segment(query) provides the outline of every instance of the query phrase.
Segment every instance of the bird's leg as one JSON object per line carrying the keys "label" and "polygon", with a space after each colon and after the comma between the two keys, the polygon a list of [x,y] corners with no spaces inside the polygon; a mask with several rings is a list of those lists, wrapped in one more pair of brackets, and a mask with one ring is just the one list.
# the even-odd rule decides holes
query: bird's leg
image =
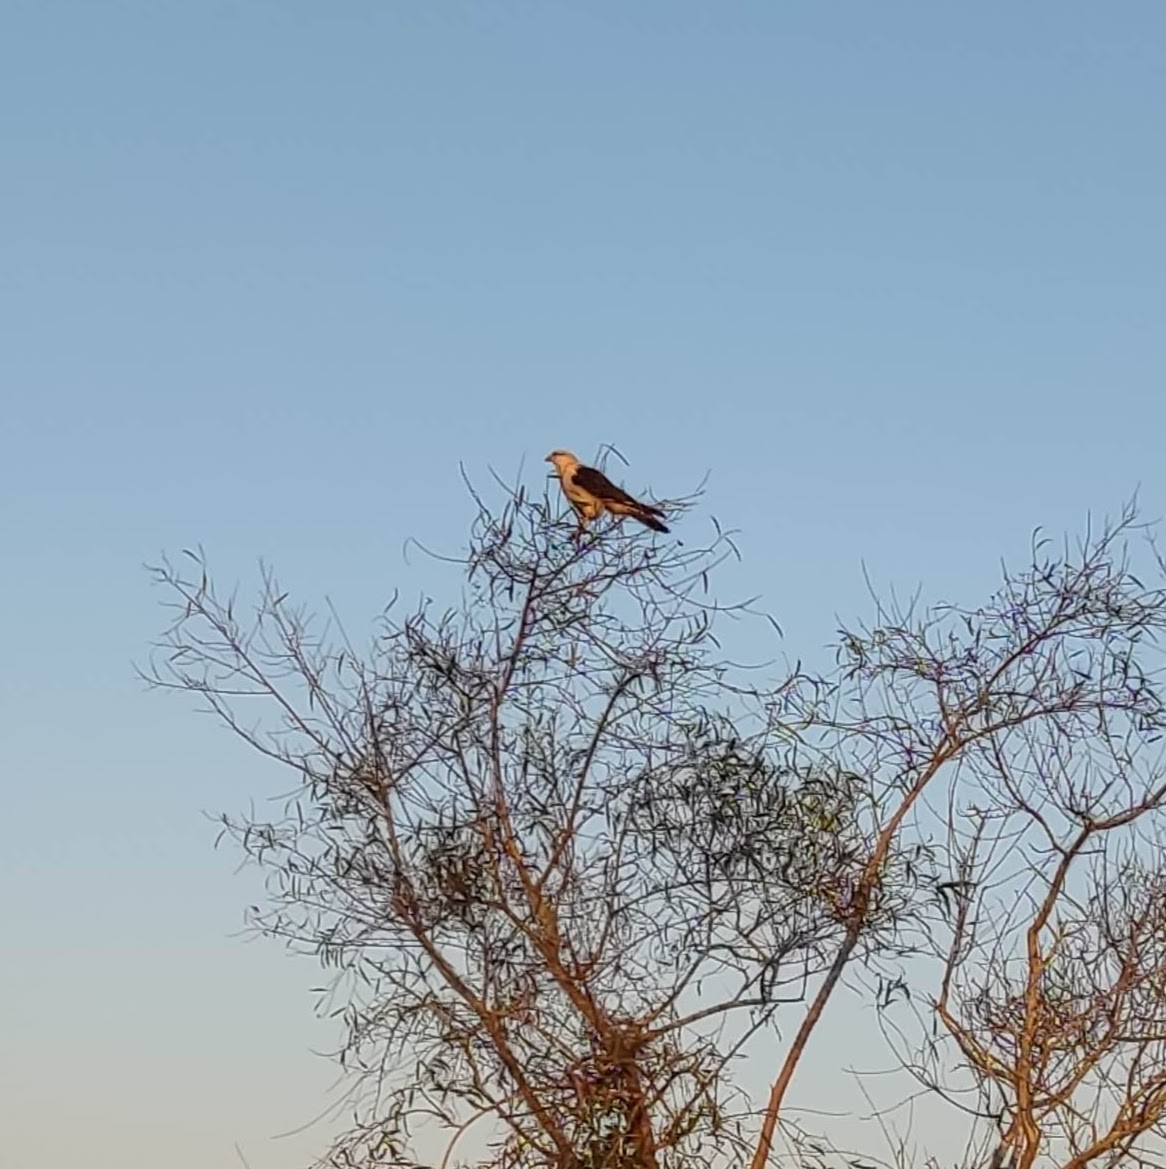
{"label": "bird's leg", "polygon": [[585,510],[577,504],[573,503],[572,505],[575,512],[577,524],[574,536],[574,541],[577,546],[581,546],[586,530],[586,526],[589,518]]}

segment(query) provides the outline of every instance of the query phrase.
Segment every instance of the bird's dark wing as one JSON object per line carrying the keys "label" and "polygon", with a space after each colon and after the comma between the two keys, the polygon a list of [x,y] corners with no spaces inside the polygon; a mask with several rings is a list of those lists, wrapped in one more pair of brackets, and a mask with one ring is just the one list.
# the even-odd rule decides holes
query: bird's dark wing
{"label": "bird's dark wing", "polygon": [[590,467],[578,466],[571,475],[572,485],[588,494],[610,513],[617,516],[629,515],[654,530],[667,533],[669,529],[658,519],[665,514],[660,507],[639,501],[611,482],[602,472]]}
{"label": "bird's dark wing", "polygon": [[580,465],[575,470],[572,476],[574,483],[600,500],[616,502],[636,506],[639,502],[613,483],[600,471],[594,468]]}

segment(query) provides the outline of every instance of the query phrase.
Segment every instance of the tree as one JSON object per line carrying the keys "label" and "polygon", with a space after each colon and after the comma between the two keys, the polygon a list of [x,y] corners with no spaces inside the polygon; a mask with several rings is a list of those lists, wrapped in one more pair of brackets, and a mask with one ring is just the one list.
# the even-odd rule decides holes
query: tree
{"label": "tree", "polygon": [[[940,894],[982,880],[967,848],[934,843],[967,775],[987,781],[1027,736],[1102,738],[1122,719],[1147,739],[1162,723],[1161,703],[1138,654],[1163,619],[1162,595],[1144,590],[1114,553],[1134,516],[1057,562],[1039,559],[980,609],[878,610],[873,627],[841,631],[836,669],[760,682],[727,660],[717,641],[717,623],[752,611],[712,601],[708,577],[734,546],[723,532],[696,550],[607,526],[577,545],[548,502],[512,489],[496,509],[481,499],[465,557],[462,603],[439,613],[431,603],[399,618],[391,605],[365,651],[291,605],[270,574],[248,619],[218,593],[200,557],[188,574],[167,563],[155,573],[178,605],[153,682],[195,694],[255,748],[292,768],[300,781],[282,819],[223,821],[247,855],[268,871],[270,900],[256,927],[315,953],[330,969],[348,1031],[339,1058],[365,1088],[353,1127],[330,1153],[331,1165],[417,1164],[414,1125],[428,1118],[449,1131],[443,1166],[474,1124],[491,1136],[490,1162],[569,1169],[768,1162],[778,1130],[797,1135],[784,1104],[804,1050],[847,971],[885,998],[934,947]],[[731,1084],[732,1061],[770,1049],[778,1017],[794,1021],[761,1119]],[[273,725],[249,721],[253,701],[277,715]]]}
{"label": "tree", "polygon": [[993,1164],[1028,1169],[1038,1162],[1074,1169],[1094,1165],[1162,1164],[1166,1114],[1166,867],[1163,828],[1166,776],[1160,743],[1166,719],[1152,645],[1162,628],[1165,598],[1160,590],[1144,590],[1125,565],[1108,559],[1116,539],[1109,532],[1076,565],[1039,557],[1037,571],[1008,595],[1031,624],[1033,592],[1042,597],[1043,626],[1057,635],[1038,659],[1040,684],[1060,694],[1056,716],[1023,724],[979,744],[946,817],[946,910],[933,931],[940,974],[932,1005],[943,1038],[926,1040],[907,1061],[925,1085],[947,1092],[954,1078],[976,1098],[976,1110],[999,1126]]}

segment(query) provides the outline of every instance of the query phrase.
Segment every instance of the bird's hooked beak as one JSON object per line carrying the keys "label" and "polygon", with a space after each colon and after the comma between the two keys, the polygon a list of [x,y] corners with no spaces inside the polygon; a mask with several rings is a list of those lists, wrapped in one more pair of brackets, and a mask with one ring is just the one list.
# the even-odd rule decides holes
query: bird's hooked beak
{"label": "bird's hooked beak", "polygon": [[544,461],[549,463],[553,462],[553,455],[549,455],[545,457]]}

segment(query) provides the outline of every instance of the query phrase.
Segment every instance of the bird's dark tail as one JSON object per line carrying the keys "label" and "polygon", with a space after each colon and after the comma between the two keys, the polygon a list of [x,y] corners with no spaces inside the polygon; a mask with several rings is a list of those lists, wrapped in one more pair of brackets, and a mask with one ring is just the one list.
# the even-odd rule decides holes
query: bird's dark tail
{"label": "bird's dark tail", "polygon": [[640,522],[651,529],[661,533],[667,533],[671,530],[661,522],[656,516],[662,514],[659,509],[651,508],[646,505],[639,505],[631,514]]}

